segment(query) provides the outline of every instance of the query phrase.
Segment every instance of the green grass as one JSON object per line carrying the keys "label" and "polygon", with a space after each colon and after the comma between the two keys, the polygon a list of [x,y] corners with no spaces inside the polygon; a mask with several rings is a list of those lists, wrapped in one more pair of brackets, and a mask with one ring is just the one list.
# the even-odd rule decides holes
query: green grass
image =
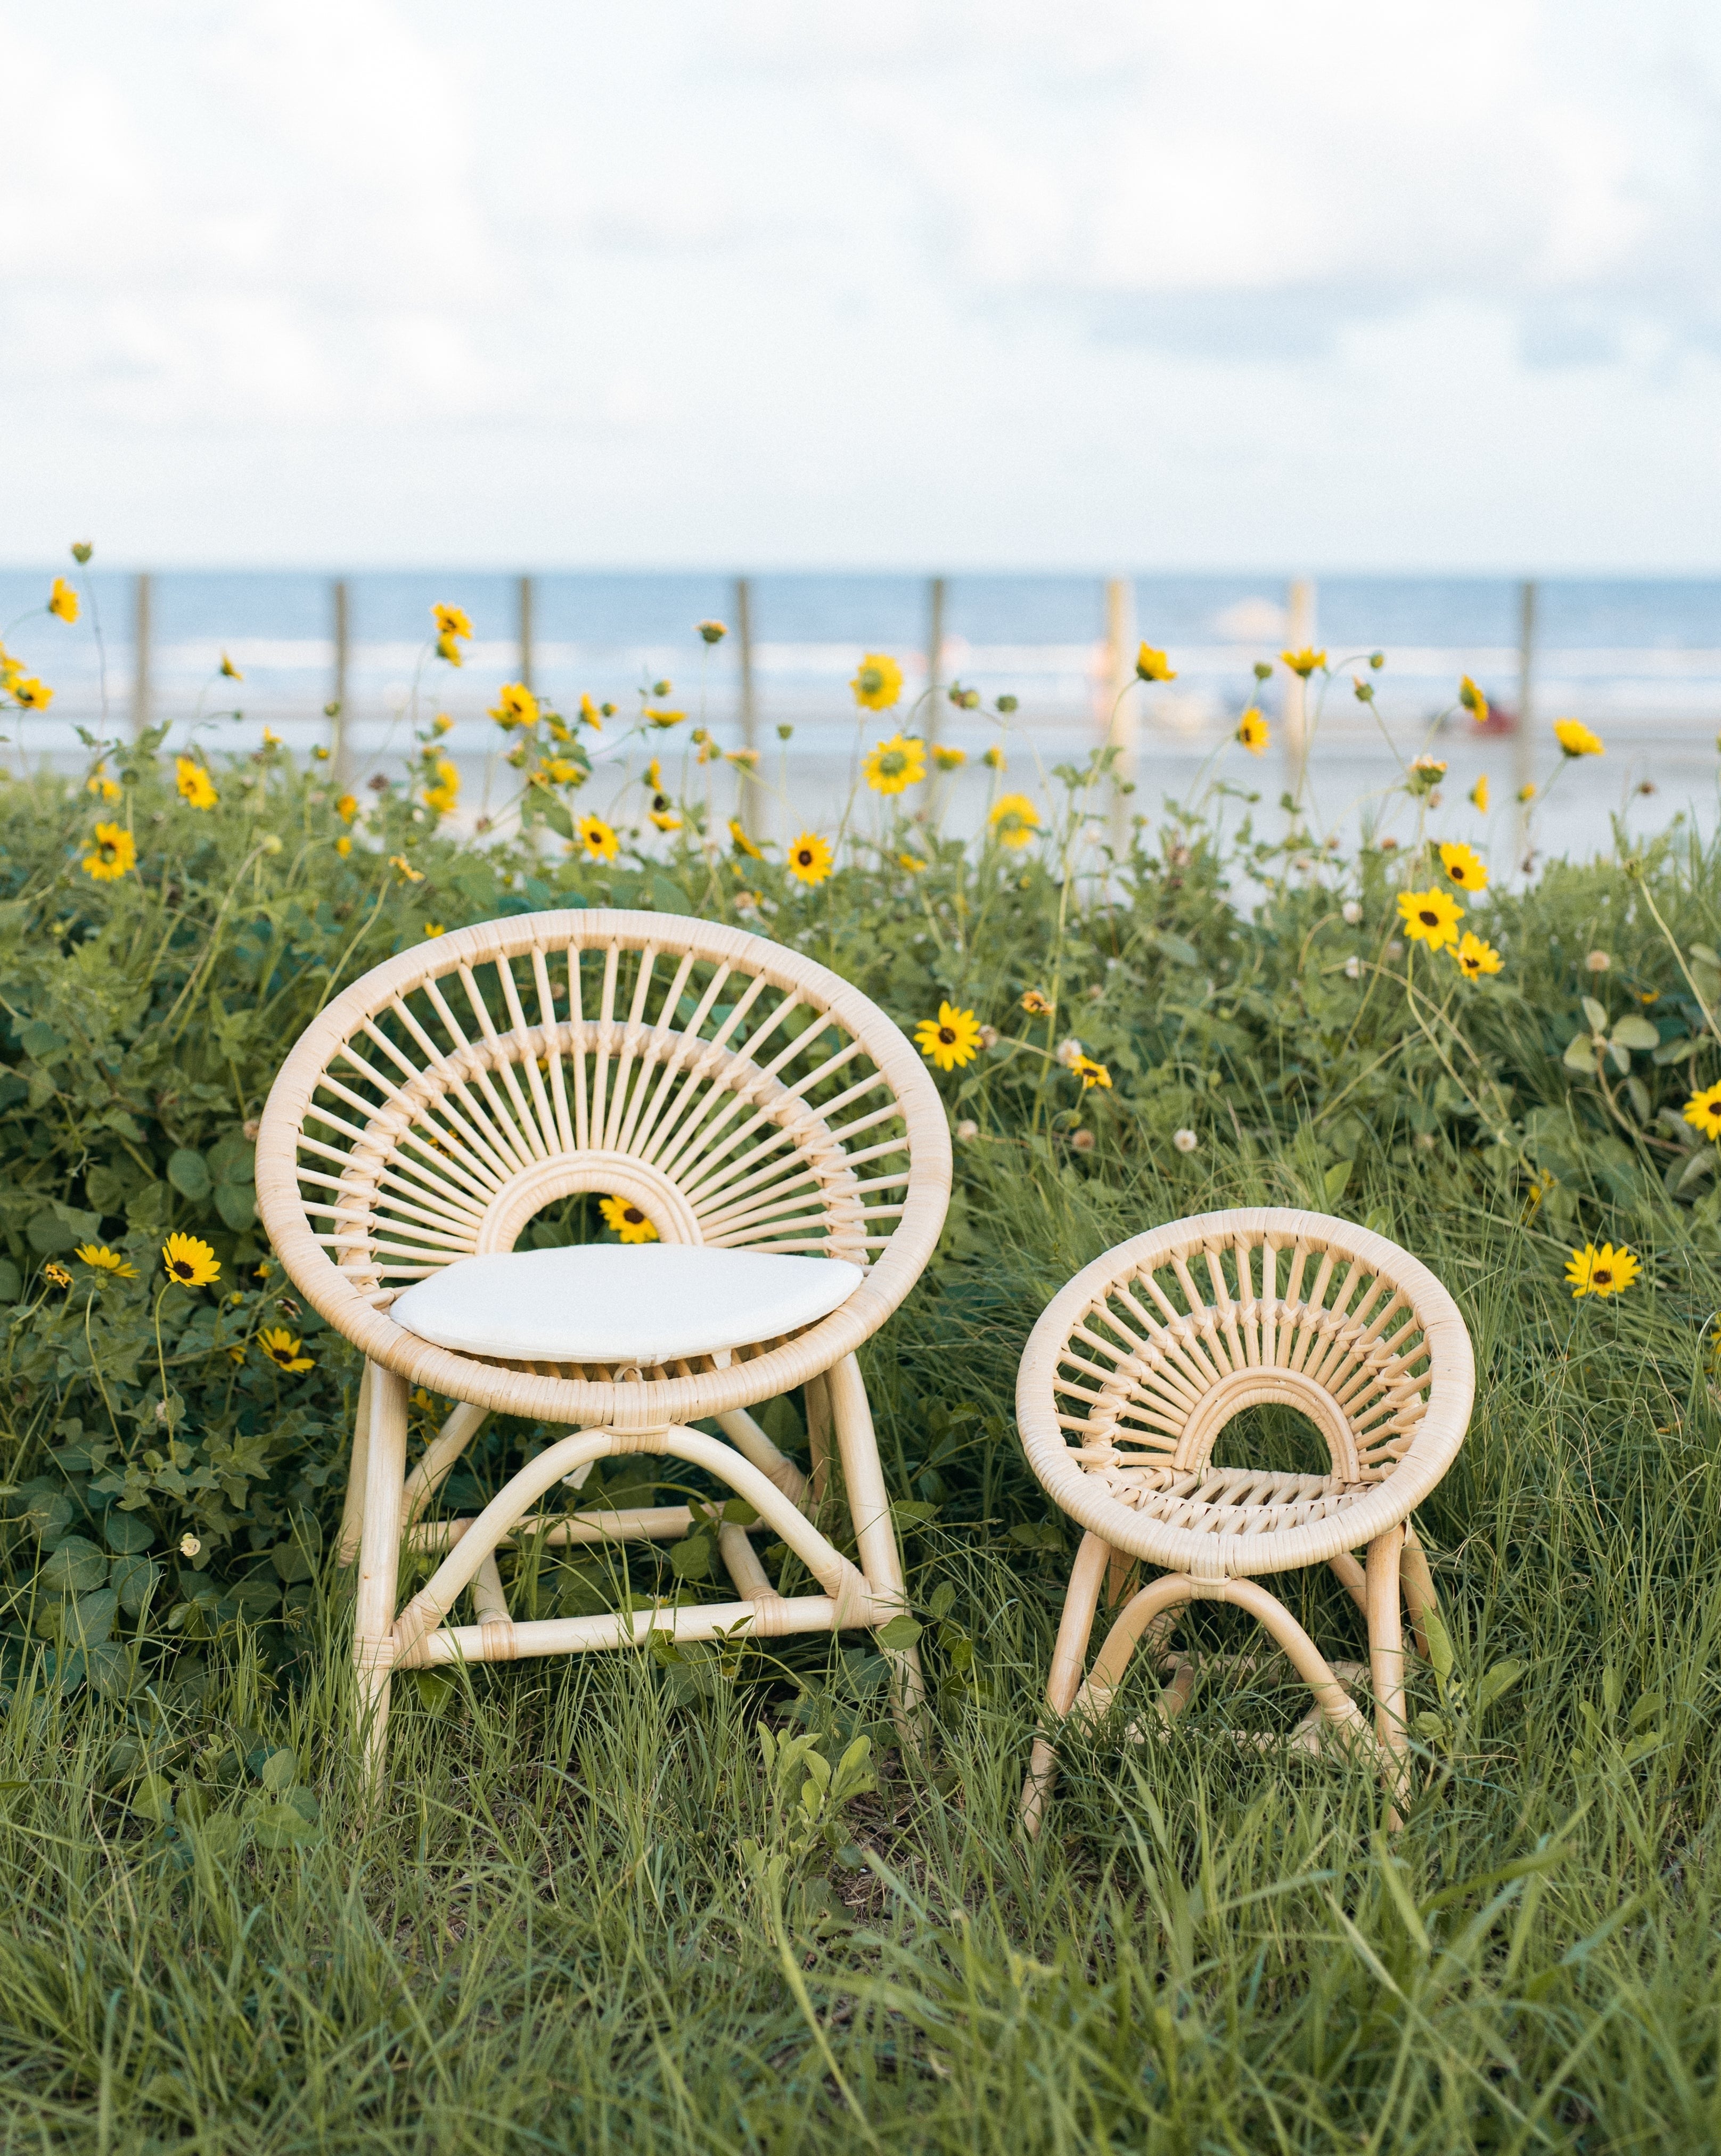
{"label": "green grass", "polygon": [[[1566,1302],[1513,1214],[1478,1213],[1461,1180],[1436,1167],[1366,1193],[1461,1294],[1483,1373],[1470,1441],[1422,1517],[1456,1644],[1442,1735],[1422,1750],[1423,1792],[1395,1837],[1362,1769],[1250,1747],[1236,1732],[1288,1724],[1296,1702],[1264,1678],[1205,1691],[1171,1739],[1131,1743],[1124,1727],[1148,1707],[1146,1671],[1104,1730],[1071,1743],[1041,1844],[1024,1845],[1014,1815],[1069,1547],[941,1518],[910,1537],[939,1706],[930,1764],[886,1754],[881,1787],[850,1801],[830,1841],[796,1835],[764,1773],[758,1726],[819,1732],[830,1759],[859,1732],[889,1743],[869,1659],[798,1643],[783,1666],[758,1650],[694,1688],[647,1654],[477,1672],[435,1712],[399,1682],[386,1793],[367,1813],[346,1758],[342,1587],[316,1604],[316,1647],[295,1684],[262,1671],[241,1627],[211,1648],[202,1699],[155,1712],[19,1687],[0,1734],[8,1917],[0,1930],[0,2040],[8,2146],[80,2148],[1393,2150],[1701,2148],[1716,2140],[1718,1516],[1713,1411],[1683,1295],[1649,1286],[1611,1306]],[[1163,1186],[1106,1187],[1014,1165],[973,1173],[971,1214],[997,1261],[958,1281],[934,1276],[871,1353],[886,1455],[898,1486],[932,1473],[1005,1513],[1035,1513],[1006,1416],[1015,1352],[1047,1287],[1124,1229],[1164,1216]],[[1335,1650],[1357,1651],[1359,1621],[1330,1581],[1285,1582],[1292,1602]],[[1467,1712],[1457,1689],[1510,1659],[1524,1672],[1484,1713]],[[1295,1196],[1295,1163],[1267,1159],[1251,1172],[1259,1194]],[[300,1787],[301,1840],[258,1770]],[[1244,1637],[1224,1610],[1200,1620],[1213,1640]],[[1197,1200],[1242,1195],[1220,1177]],[[1419,1671],[1416,1710],[1440,1706]]]}

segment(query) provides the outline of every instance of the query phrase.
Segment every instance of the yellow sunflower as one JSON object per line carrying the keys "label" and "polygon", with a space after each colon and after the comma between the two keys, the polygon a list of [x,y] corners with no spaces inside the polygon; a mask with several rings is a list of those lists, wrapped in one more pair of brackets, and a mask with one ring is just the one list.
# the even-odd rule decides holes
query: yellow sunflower
{"label": "yellow sunflower", "polygon": [[453,666],[461,669],[465,662],[459,641],[451,636],[444,635],[437,639],[435,649],[437,655]]}
{"label": "yellow sunflower", "polygon": [[396,870],[406,883],[415,883],[424,880],[424,873],[414,867],[404,855],[397,855],[388,857],[388,865]]}
{"label": "yellow sunflower", "polygon": [[8,684],[17,706],[26,710],[44,710],[52,701],[54,691],[38,678],[18,675]]}
{"label": "yellow sunflower", "polygon": [[211,1246],[199,1239],[179,1232],[169,1235],[162,1248],[163,1262],[171,1278],[182,1286],[195,1286],[213,1283],[219,1276],[221,1268]]}
{"label": "yellow sunflower", "polygon": [[1684,1119],[1713,1142],[1721,1142],[1721,1081],[1688,1098],[1682,1112]]}
{"label": "yellow sunflower", "polygon": [[57,577],[54,579],[47,609],[49,613],[69,624],[75,623],[79,616],[80,603],[78,593],[64,578]]}
{"label": "yellow sunflower", "polygon": [[905,870],[911,874],[917,874],[926,870],[930,864],[923,858],[905,851],[897,856],[898,865]]}
{"label": "yellow sunflower", "polygon": [[1084,1091],[1097,1087],[1111,1090],[1112,1085],[1108,1068],[1085,1054],[1079,1052],[1068,1058],[1067,1067],[1081,1078]]}
{"label": "yellow sunflower", "polygon": [[1020,1007],[1025,1013],[1031,1016],[1051,1016],[1054,1010],[1054,1004],[1040,989],[1030,988],[1025,992],[1020,1000]]}
{"label": "yellow sunflower", "polygon": [[1461,677],[1459,700],[1462,706],[1471,712],[1479,725],[1485,723],[1489,717],[1489,706],[1486,696],[1467,675]]}
{"label": "yellow sunflower", "polygon": [[629,1199],[618,1196],[609,1196],[600,1200],[600,1210],[607,1225],[618,1235],[624,1244],[634,1245],[647,1243],[659,1239],[659,1231],[643,1210]]}
{"label": "yellow sunflower", "polygon": [[707,645],[714,645],[722,641],[727,634],[727,624],[717,619],[707,619],[695,624],[696,632]]}
{"label": "yellow sunflower", "polygon": [[1502,971],[1503,962],[1499,954],[1492,946],[1470,932],[1466,930],[1454,952],[1456,962],[1467,977],[1473,980]]}
{"label": "yellow sunflower", "polygon": [[470,619],[465,610],[458,607],[439,603],[433,605],[432,609],[439,639],[471,639],[474,633]]}
{"label": "yellow sunflower", "polygon": [[934,746],[932,751],[932,762],[939,771],[947,773],[962,767],[967,761],[967,752],[959,747],[939,744]]}
{"label": "yellow sunflower", "polygon": [[1176,672],[1169,668],[1166,651],[1151,647],[1143,641],[1139,646],[1136,660],[1135,669],[1138,679],[1150,682],[1166,682],[1177,679]]}
{"label": "yellow sunflower", "polygon": [[763,858],[763,850],[749,836],[744,826],[738,819],[730,819],[728,826],[733,847],[737,854],[756,860]]}
{"label": "yellow sunflower", "polygon": [[539,716],[539,705],[532,691],[522,682],[504,684],[499,691],[497,705],[490,708],[488,715],[505,731],[535,726]]}
{"label": "yellow sunflower", "polygon": [[244,678],[243,673],[223,650],[218,671],[223,678],[242,682]]}
{"label": "yellow sunflower", "polygon": [[905,737],[898,732],[890,741],[879,742],[861,763],[870,788],[883,795],[896,795],[923,779],[925,773],[925,745],[919,738]]}
{"label": "yellow sunflower", "polygon": [[978,1052],[981,1029],[972,1009],[959,1010],[948,1002],[941,1002],[938,1019],[922,1021],[916,1029],[915,1041],[923,1055],[942,1070],[948,1071],[968,1064]]}
{"label": "yellow sunflower", "polygon": [[450,813],[456,806],[460,784],[460,777],[457,767],[450,758],[438,758],[434,764],[434,783],[426,787],[422,796],[425,805],[439,814]]}
{"label": "yellow sunflower", "polygon": [[97,765],[86,782],[86,791],[108,802],[121,799],[123,790],[121,785],[108,775],[104,762]]}
{"label": "yellow sunflower", "polygon": [[1599,756],[1605,753],[1604,745],[1599,737],[1580,721],[1575,719],[1564,719],[1554,721],[1553,729],[1560,748],[1566,757],[1573,759],[1592,755]]}
{"label": "yellow sunflower", "polygon": [[683,828],[683,819],[673,808],[665,795],[660,793],[654,795],[652,806],[649,813],[649,820],[660,831],[671,832]]}
{"label": "yellow sunflower", "polygon": [[1464,911],[1446,891],[1433,888],[1424,893],[1401,893],[1397,900],[1406,935],[1413,941],[1423,942],[1436,952],[1456,941],[1458,921]]}
{"label": "yellow sunflower", "polygon": [[65,1268],[56,1262],[50,1260],[44,1264],[42,1269],[43,1276],[53,1285],[65,1290],[73,1285],[73,1276]]}
{"label": "yellow sunflower", "polygon": [[1481,813],[1486,814],[1489,806],[1489,787],[1487,777],[1485,773],[1481,775],[1470,792],[1468,798],[1475,808]]}
{"label": "yellow sunflower", "polygon": [[120,1254],[102,1245],[90,1244],[77,1247],[74,1254],[80,1261],[94,1268],[110,1272],[118,1278],[134,1279],[137,1277],[136,1269]]}
{"label": "yellow sunflower", "polygon": [[855,701],[862,707],[876,711],[886,709],[896,702],[902,691],[903,676],[900,665],[891,656],[870,653],[863,657],[859,669],[850,685]]}
{"label": "yellow sunflower", "polygon": [[804,831],[794,842],[788,855],[788,870],[801,883],[809,887],[818,885],[831,874],[834,855],[830,843],[819,834]]}
{"label": "yellow sunflower", "polygon": [[576,829],[576,842],[590,860],[612,862],[618,858],[620,849],[618,834],[606,821],[594,814],[589,814],[580,819]]}
{"label": "yellow sunflower", "polygon": [[83,859],[81,866],[95,880],[116,880],[129,872],[136,865],[136,850],[131,834],[122,827],[110,822],[95,825],[92,844],[93,850]]}
{"label": "yellow sunflower", "polygon": [[683,721],[687,715],[685,711],[662,708],[645,707],[642,714],[643,717],[654,726],[661,729],[667,729]]}
{"label": "yellow sunflower", "polygon": [[1032,799],[1025,794],[1013,793],[1000,797],[990,812],[989,820],[997,838],[1007,847],[1017,850],[1028,844],[1040,829],[1037,809]]}
{"label": "yellow sunflower", "polygon": [[1258,757],[1263,754],[1269,745],[1270,732],[1267,722],[1258,707],[1251,705],[1241,715],[1234,737],[1251,755]]}
{"label": "yellow sunflower", "polygon": [[191,757],[180,756],[176,758],[176,783],[178,793],[195,809],[209,810],[218,804],[218,794],[206,768]]}
{"label": "yellow sunflower", "polygon": [[283,1327],[261,1330],[257,1337],[258,1344],[267,1357],[285,1373],[301,1374],[315,1368],[314,1360],[302,1353],[302,1341]]}
{"label": "yellow sunflower", "polygon": [[1282,661],[1290,670],[1306,680],[1317,670],[1325,667],[1327,660],[1326,650],[1306,646],[1298,650],[1285,649],[1280,654]]}
{"label": "yellow sunflower", "polygon": [[1488,870],[1480,858],[1467,844],[1447,841],[1437,848],[1441,862],[1451,882],[1467,891],[1479,891],[1486,887],[1488,879]]}
{"label": "yellow sunflower", "polygon": [[359,803],[355,797],[348,793],[341,796],[335,803],[336,812],[344,822],[351,824],[357,814]]}
{"label": "yellow sunflower", "polygon": [[1592,1243],[1571,1252],[1565,1276],[1575,1299],[1587,1294],[1604,1297],[1621,1293],[1635,1281],[1641,1270],[1639,1259],[1626,1246],[1615,1247],[1605,1243],[1598,1250]]}

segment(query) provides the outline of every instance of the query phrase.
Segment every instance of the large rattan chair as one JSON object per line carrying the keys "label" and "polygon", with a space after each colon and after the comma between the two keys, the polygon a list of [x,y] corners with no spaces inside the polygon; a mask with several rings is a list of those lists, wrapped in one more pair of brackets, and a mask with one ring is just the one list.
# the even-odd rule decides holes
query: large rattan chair
{"label": "large rattan chair", "polygon": [[[1422,1616],[1437,1606],[1427,1561],[1408,1522],[1457,1455],[1473,1403],[1474,1361],[1467,1332],[1451,1297],[1421,1263],[1374,1233],[1329,1216],[1278,1209],[1215,1213],[1164,1225],[1111,1250],[1078,1274],[1047,1307],[1029,1339],[1018,1373],[1018,1424],[1032,1468],[1056,1504],[1086,1530],[1073,1568],[1047,1687],[1051,1722],[1037,1740],[1021,1803],[1028,1832],[1037,1833],[1055,1775],[1055,1725],[1073,1712],[1096,1722],[1108,1711],[1136,1647],[1144,1643],[1170,1675],[1158,1706],[1167,1724],[1190,1698],[1200,1664],[1164,1650],[1183,1608],[1199,1599],[1233,1603],[1258,1619],[1310,1688],[1316,1704],[1292,1736],[1312,1750],[1326,1733],[1377,1756],[1395,1807],[1408,1789],[1400,1591],[1423,1651]],[[1259,1576],[1328,1563],[1367,1617],[1375,1730],[1344,1688],[1361,1668],[1330,1663]],[[1328,1452],[1328,1472],[1298,1473],[1215,1460],[1222,1431],[1244,1409],[1268,1404],[1292,1407],[1315,1425]],[[1117,1600],[1138,1560],[1164,1568],[1121,1610],[1084,1681],[1084,1663],[1103,1583]]]}
{"label": "large rattan chair", "polygon": [[[257,1148],[257,1206],[276,1254],[305,1298],[366,1357],[340,1554],[360,1561],[355,1629],[362,1739],[372,1772],[381,1765],[393,1671],[626,1645],[666,1631],[680,1641],[882,1627],[904,1607],[904,1579],[856,1349],[897,1306],[932,1254],[948,1204],[951,1151],[944,1110],[921,1056],[869,998],[815,963],[746,931],[666,914],[589,910],[537,913],[473,926],[398,954],[335,998],[291,1050],[269,1096]],[[580,1510],[578,1491],[594,1460],[623,1452],[668,1455],[716,1476],[805,1564],[820,1594],[780,1595],[741,1524],[716,1531],[737,1600],[537,1620],[511,1617],[496,1553],[527,1532],[551,1545],[687,1534],[693,1506]],[[422,1517],[491,1411],[570,1426],[470,1519]],[[656,1242],[516,1251],[516,1239],[540,1210],[577,1192],[602,1193],[624,1227],[655,1226]],[[812,1455],[810,1483],[747,1410],[804,1387]],[[408,1474],[408,1394],[415,1385],[460,1403]],[[859,1566],[818,1526],[835,1447]],[[398,1610],[398,1566],[404,1545],[442,1555],[428,1582]],[[888,1656],[900,1714],[918,1703],[920,1673],[912,1651]],[[470,1589],[474,1623],[445,1621]],[[723,1438],[689,1427],[715,1418]]]}

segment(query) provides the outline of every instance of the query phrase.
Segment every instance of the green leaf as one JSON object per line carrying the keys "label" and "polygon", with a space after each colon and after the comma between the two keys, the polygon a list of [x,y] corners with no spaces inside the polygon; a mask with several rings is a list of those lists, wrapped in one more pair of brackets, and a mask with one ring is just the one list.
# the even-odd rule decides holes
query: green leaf
{"label": "green leaf", "polygon": [[1451,1638],[1439,1610],[1429,1607],[1423,1614],[1423,1628],[1428,1643],[1429,1656],[1436,1676],[1437,1685],[1443,1694],[1454,1667],[1454,1654]]}
{"label": "green leaf", "polygon": [[939,1584],[932,1594],[927,1605],[930,1615],[934,1621],[941,1621],[948,1616],[956,1600],[956,1589],[952,1582],[946,1580]]}
{"label": "green leaf", "polygon": [[1567,1068],[1593,1075],[1597,1067],[1594,1047],[1590,1036],[1585,1034],[1578,1034],[1568,1043],[1561,1060]]}
{"label": "green leaf", "polygon": [[1626,1048],[1641,1051],[1654,1050],[1660,1044],[1659,1030],[1649,1019],[1639,1014],[1626,1014],[1616,1022],[1612,1029],[1612,1040]]}
{"label": "green leaf", "polygon": [[1326,1169],[1323,1178],[1325,1201],[1329,1206],[1335,1205],[1343,1196],[1350,1179],[1354,1163],[1349,1160],[1340,1160]]}
{"label": "green leaf", "polygon": [[116,1553],[128,1555],[146,1551],[155,1541],[155,1532],[147,1518],[140,1513],[116,1511],[109,1512],[104,1526],[104,1536],[110,1549]]}
{"label": "green leaf", "polygon": [[876,1634],[878,1645],[890,1650],[900,1652],[913,1647],[922,1636],[922,1627],[912,1616],[905,1612],[895,1616]]}
{"label": "green leaf", "polygon": [[1506,1660],[1494,1665],[1483,1675],[1476,1689],[1476,1708],[1478,1714],[1518,1682],[1524,1673],[1525,1665],[1518,1660]]}
{"label": "green leaf", "polygon": [[669,1552],[670,1566],[678,1579],[697,1580],[709,1576],[712,1568],[712,1544],[705,1534],[693,1534],[672,1546]]}
{"label": "green leaf", "polygon": [[48,1063],[64,1052],[69,1045],[46,1020],[34,1018],[18,1029],[18,1039],[26,1053],[39,1062]]}
{"label": "green leaf", "polygon": [[414,1672],[418,1696],[421,1705],[432,1715],[442,1713],[456,1690],[455,1680],[446,1671],[439,1669],[424,1669]]}
{"label": "green leaf", "polygon": [[167,1173],[168,1180],[181,1194],[195,1203],[208,1199],[213,1186],[208,1166],[201,1152],[188,1148],[180,1148],[173,1152],[167,1163]]}
{"label": "green leaf", "polygon": [[152,1774],[143,1777],[131,1794],[131,1807],[142,1816],[159,1822],[172,1817],[173,1795],[172,1786],[165,1777]]}
{"label": "green leaf", "polygon": [[941,1508],[936,1504],[922,1501],[902,1500],[892,1501],[891,1507],[892,1516],[898,1526],[905,1528],[922,1525],[937,1518]]}
{"label": "green leaf", "polygon": [[265,1763],[259,1776],[265,1788],[273,1793],[279,1794],[290,1789],[297,1779],[297,1760],[294,1752],[282,1748],[272,1753]]}
{"label": "green leaf", "polygon": [[1667,1066],[1696,1055],[1701,1045],[1698,1040],[1689,1036],[1679,1036],[1662,1043],[1652,1055],[1652,1062],[1656,1065]]}
{"label": "green leaf", "polygon": [[230,1134],[210,1149],[208,1158],[208,1168],[216,1183],[249,1184],[254,1181],[254,1147],[242,1137]]}
{"label": "green leaf", "polygon": [[90,1649],[106,1644],[117,1612],[118,1597],[113,1588],[104,1588],[76,1597],[66,1614],[62,1629],[62,1643],[69,1648]]}
{"label": "green leaf", "polygon": [[121,1609],[133,1616],[143,1608],[162,1577],[162,1566],[149,1558],[135,1555],[120,1557],[113,1562],[109,1579],[118,1596]]}
{"label": "green leaf", "polygon": [[1608,1014],[1604,1006],[1596,999],[1586,995],[1580,998],[1581,1006],[1591,1032],[1595,1034],[1605,1034],[1608,1029]]}
{"label": "green leaf", "polygon": [[224,1225],[236,1232],[240,1232],[254,1224],[256,1219],[254,1189],[251,1186],[235,1183],[222,1183],[215,1188],[213,1196],[216,1209]]}
{"label": "green leaf", "polygon": [[80,1536],[72,1536],[57,1548],[44,1566],[40,1576],[44,1585],[82,1594],[102,1586],[108,1578],[108,1557],[93,1543]]}

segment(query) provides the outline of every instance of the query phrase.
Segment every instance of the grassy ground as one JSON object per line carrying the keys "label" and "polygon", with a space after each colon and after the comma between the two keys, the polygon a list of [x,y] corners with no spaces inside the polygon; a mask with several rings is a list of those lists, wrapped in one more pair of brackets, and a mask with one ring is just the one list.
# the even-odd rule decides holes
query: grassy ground
{"label": "grassy ground", "polygon": [[[909,1542],[939,1707],[931,1763],[895,1756],[871,1656],[798,1643],[789,1662],[665,1670],[648,1655],[483,1673],[440,1702],[399,1685],[386,1797],[366,1815],[345,1759],[341,1586],[328,1579],[312,1663],[295,1686],[261,1676],[240,1632],[212,1650],[204,1696],[155,1720],[22,1686],[0,1732],[0,1825],[10,1891],[0,1954],[7,2145],[100,2148],[1194,2149],[1696,2149],[1716,2140],[1717,1499],[1713,1409],[1682,1292],[1572,1306],[1513,1213],[1490,1219],[1438,1165],[1362,1194],[1460,1292],[1484,1373],[1470,1442],[1423,1518],[1455,1636],[1450,1677],[1417,1677],[1426,1789],[1395,1838],[1361,1770],[1240,1744],[1236,1731],[1289,1724],[1290,1693],[1215,1684],[1170,1741],[1130,1742],[1148,1678],[1103,1732],[1071,1748],[1048,1833],[1029,1849],[1013,1818],[1068,1547],[1051,1523],[986,1532],[983,1505],[1032,1514],[1006,1415],[1015,1351],[1047,1288],[1109,1240],[1167,1210],[1163,1187],[1097,1184],[1019,1161],[972,1171],[971,1217],[997,1262],[932,1278],[870,1358],[893,1481],[967,1492]],[[816,1737],[831,1763],[865,1735],[879,1777],[811,1830],[763,1767],[760,1729]],[[1359,1620],[1328,1582],[1290,1588],[1318,1634],[1354,1652]],[[1289,1158],[1256,1164],[1252,1193],[1304,1197]],[[1220,1178],[1195,1200],[1242,1195]]]}

